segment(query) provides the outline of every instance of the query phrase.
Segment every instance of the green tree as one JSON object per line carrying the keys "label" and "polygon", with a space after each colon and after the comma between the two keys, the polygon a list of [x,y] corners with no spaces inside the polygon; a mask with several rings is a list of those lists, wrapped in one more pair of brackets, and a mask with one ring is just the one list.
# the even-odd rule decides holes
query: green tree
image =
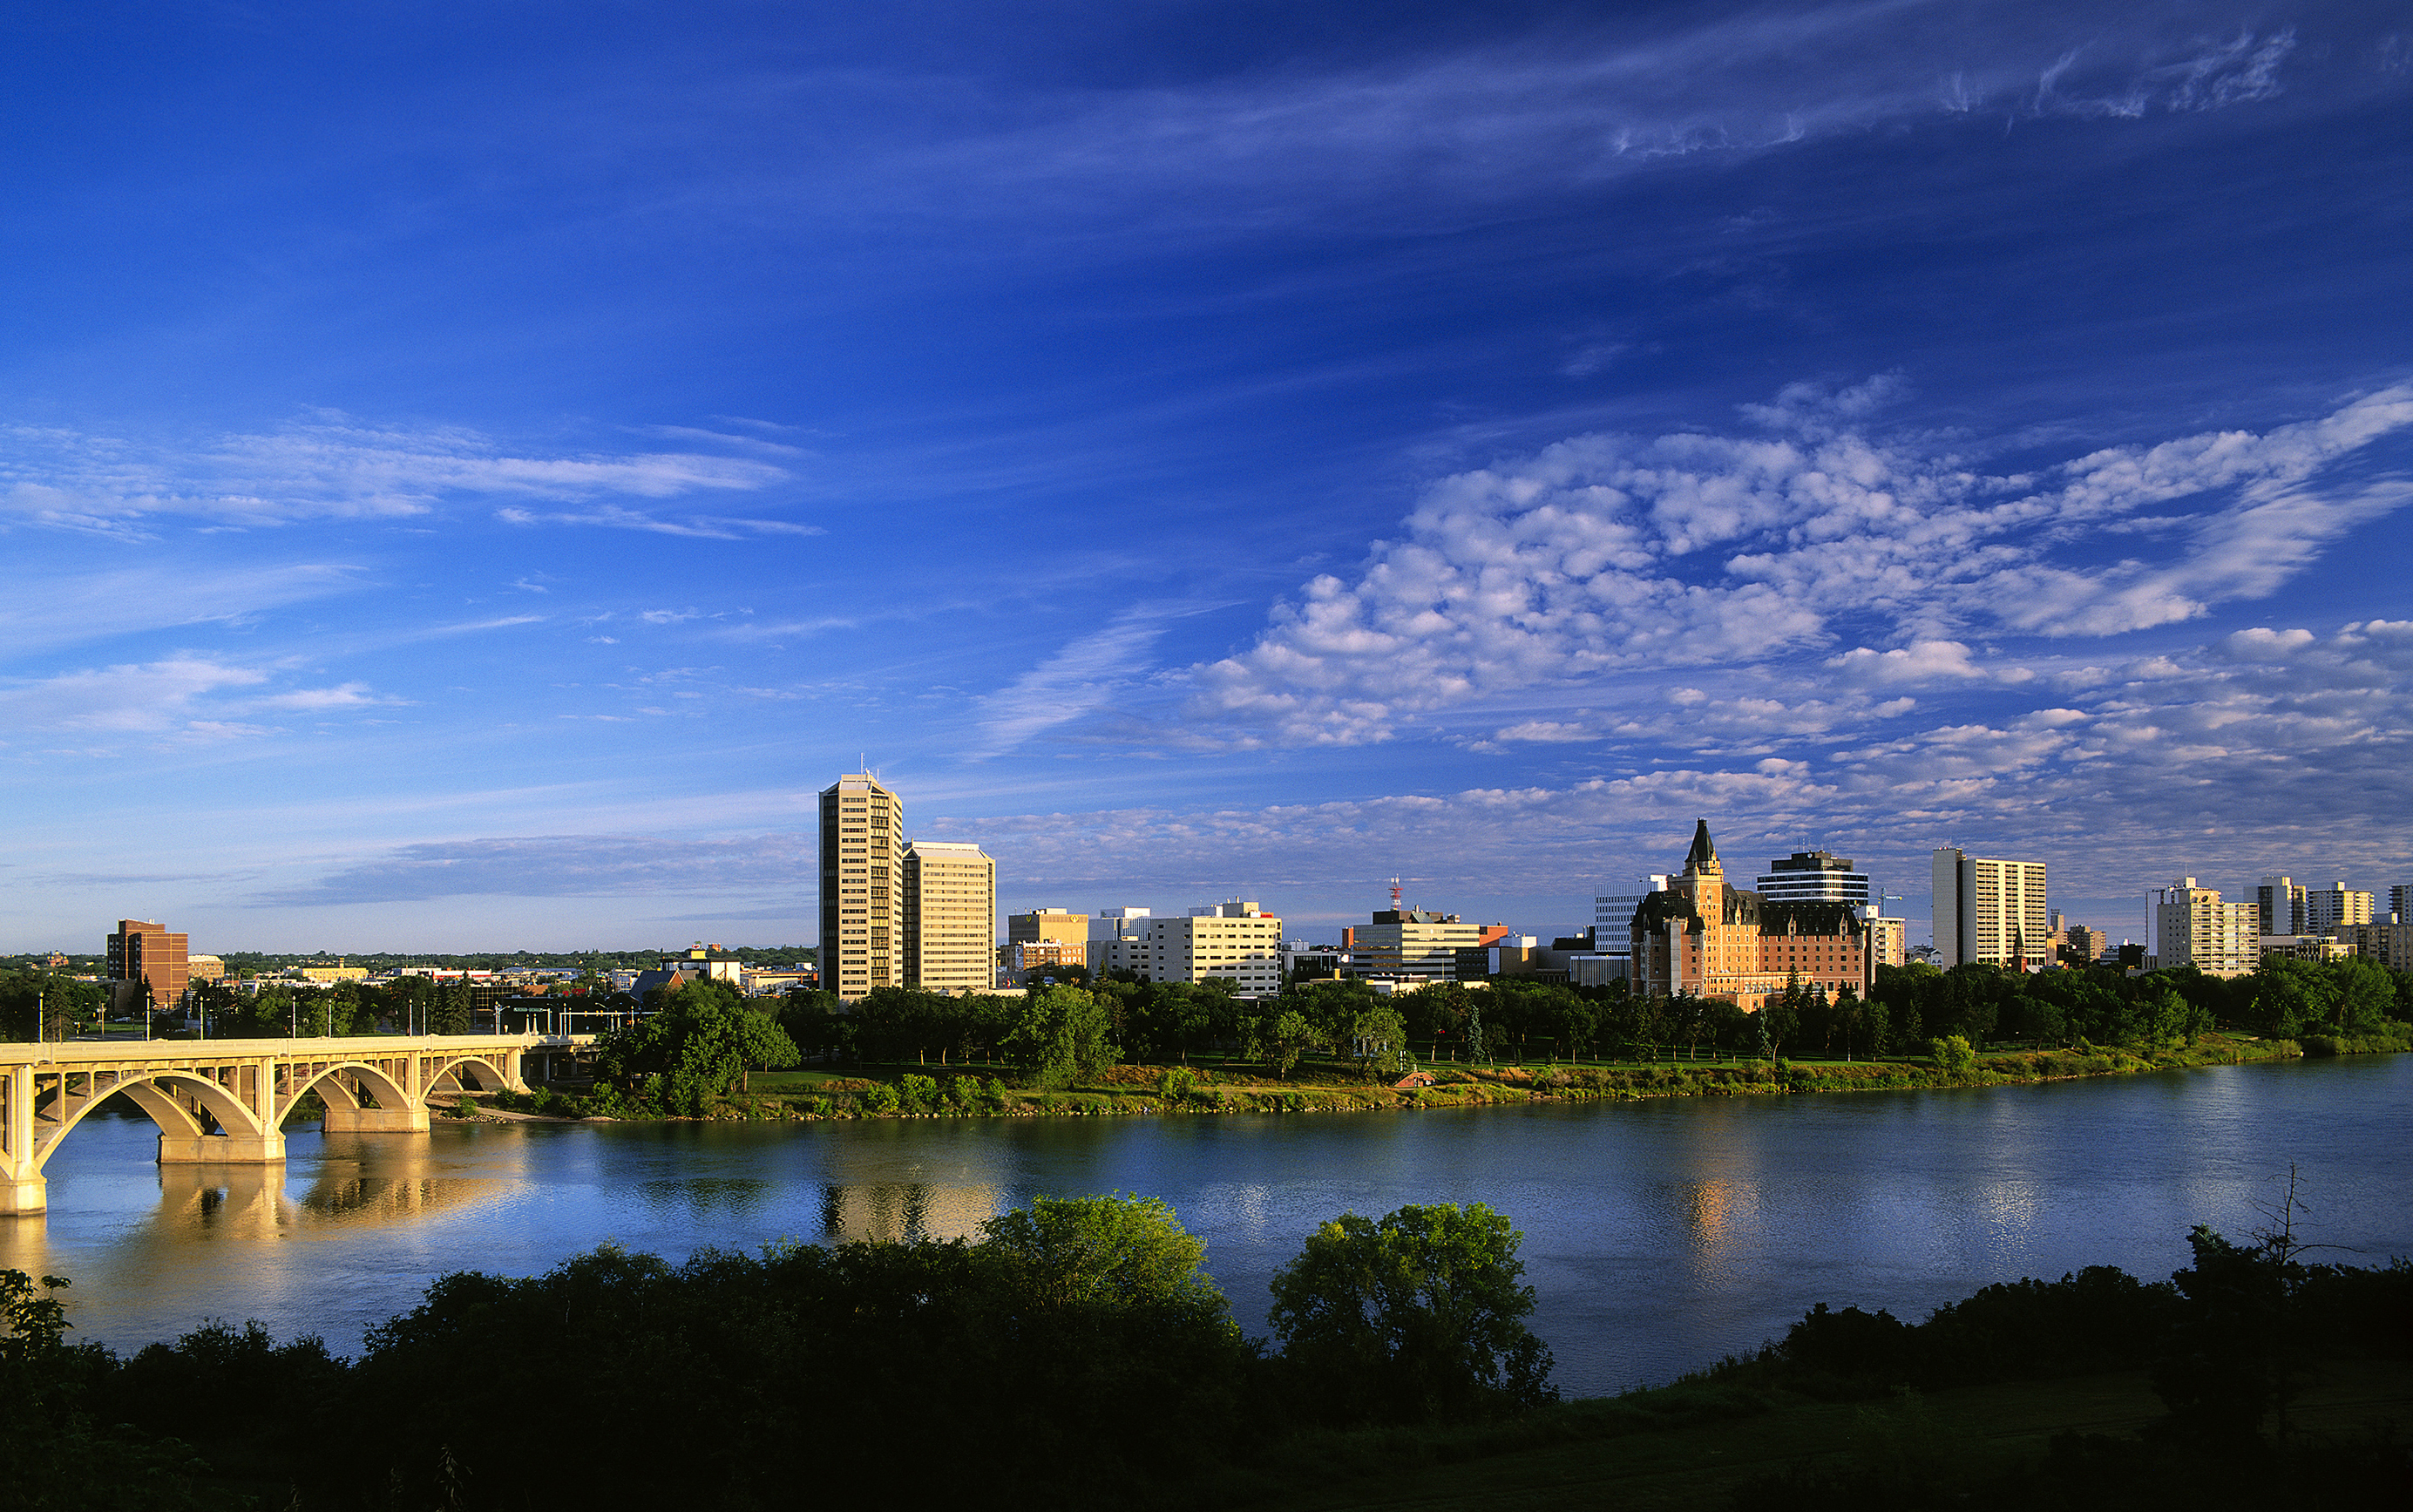
{"label": "green tree", "polygon": [[1275,1008],[1242,1019],[1242,1056],[1260,1060],[1275,1071],[1278,1079],[1285,1079],[1306,1051],[1319,1042],[1313,1021],[1295,1008],[1281,1007],[1278,999]]}
{"label": "green tree", "polygon": [[723,982],[700,980],[672,994],[666,1010],[606,1036],[597,1046],[598,1070],[623,1087],[641,1090],[657,1077],[661,1111],[677,1116],[703,1117],[748,1068],[777,1069],[795,1065],[799,1058],[792,1041],[774,1020]]}
{"label": "green tree", "polygon": [[998,1267],[1016,1294],[1041,1308],[1141,1306],[1220,1318],[1228,1314],[1228,1302],[1203,1269],[1206,1244],[1181,1228],[1174,1209],[1161,1198],[1118,1194],[1087,1198],[1035,1197],[1029,1208],[1012,1210],[984,1223],[979,1249]]}
{"label": "green tree", "polygon": [[1058,986],[1040,989],[1028,998],[1002,1048],[1036,1088],[1051,1090],[1070,1085],[1076,1077],[1093,1075],[1118,1060],[1122,1051],[1114,1042],[1108,1011],[1096,995],[1084,988]]}
{"label": "green tree", "polygon": [[474,1016],[474,990],[466,976],[438,990],[428,1005],[425,1025],[428,1033],[442,1035],[458,1035],[471,1032]]}
{"label": "green tree", "polygon": [[1341,1421],[1428,1422],[1524,1407],[1556,1397],[1547,1381],[1553,1358],[1523,1322],[1535,1306],[1533,1290],[1521,1282],[1520,1237],[1508,1220],[1482,1204],[1406,1206],[1377,1221],[1348,1213],[1317,1228],[1299,1255],[1271,1282],[1274,1304],[1268,1318],[1305,1402]]}

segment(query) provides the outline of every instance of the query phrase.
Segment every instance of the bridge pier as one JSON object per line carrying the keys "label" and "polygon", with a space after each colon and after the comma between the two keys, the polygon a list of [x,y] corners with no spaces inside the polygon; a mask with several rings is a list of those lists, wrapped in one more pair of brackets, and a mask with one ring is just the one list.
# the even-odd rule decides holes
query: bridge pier
{"label": "bridge pier", "polygon": [[158,1140],[157,1162],[162,1164],[222,1163],[261,1164],[282,1163],[286,1158],[286,1140],[281,1131],[263,1134],[237,1134],[192,1135],[162,1134]]}
{"label": "bridge pier", "polygon": [[424,1105],[403,1109],[344,1107],[330,1100],[327,1104],[323,1127],[329,1133],[375,1132],[428,1133],[431,1128],[429,1113]]}
{"label": "bridge pier", "polygon": [[47,1178],[39,1175],[25,1177],[0,1175],[0,1216],[45,1212],[47,1208]]}

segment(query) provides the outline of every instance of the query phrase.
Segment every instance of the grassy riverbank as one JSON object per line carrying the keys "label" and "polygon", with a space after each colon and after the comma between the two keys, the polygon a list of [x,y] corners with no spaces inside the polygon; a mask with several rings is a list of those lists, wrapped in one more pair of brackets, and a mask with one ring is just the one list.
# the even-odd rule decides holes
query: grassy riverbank
{"label": "grassy riverbank", "polygon": [[[977,1063],[955,1067],[879,1065],[755,1074],[713,1109],[717,1119],[768,1120],[925,1117],[1089,1117],[1395,1111],[1555,1101],[1635,1101],[1653,1097],[1778,1095],[1992,1086],[2300,1058],[2306,1050],[2294,1042],[2205,1033],[2191,1045],[2153,1051],[2102,1047],[1995,1049],[1955,1066],[1930,1057],[1860,1060],[1740,1060],[1561,1061],[1428,1068],[1431,1084],[1401,1088],[1341,1063],[1303,1062],[1283,1078],[1236,1060],[1178,1066],[1115,1065],[1062,1090],[1042,1090],[1014,1086],[1010,1068]],[[644,1117],[607,1090],[591,1093],[502,1094],[480,1099],[483,1109],[553,1117]]]}

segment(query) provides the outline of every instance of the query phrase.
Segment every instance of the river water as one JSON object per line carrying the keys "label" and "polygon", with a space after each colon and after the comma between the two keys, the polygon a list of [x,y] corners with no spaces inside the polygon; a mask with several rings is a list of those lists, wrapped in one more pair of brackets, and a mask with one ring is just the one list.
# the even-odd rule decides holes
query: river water
{"label": "river water", "polygon": [[1952,1091],[1710,1099],[1349,1115],[885,1120],[798,1125],[446,1124],[426,1137],[290,1132],[284,1169],[157,1167],[148,1121],[95,1116],[50,1161],[50,1212],[0,1222],[0,1267],[68,1275],[76,1334],[127,1351],[212,1318],[264,1320],[280,1338],[313,1331],[348,1354],[372,1324],[413,1305],[429,1279],[456,1268],[529,1275],[606,1239],[678,1259],[702,1246],[749,1248],[776,1239],[957,1235],[1033,1195],[1134,1192],[1165,1197],[1208,1246],[1208,1265],[1250,1332],[1263,1332],[1268,1281],[1319,1221],[1349,1209],[1375,1216],[1408,1202],[1484,1201],[1515,1220],[1562,1389],[1582,1396],[1665,1380],[1775,1335],[1815,1301],[1888,1308],[1908,1318],[1990,1282],[2108,1263],[2156,1280],[2186,1262],[2185,1234],[2198,1222],[2242,1237],[2297,1165],[2311,1236],[2376,1262],[2413,1251],[2413,1055]]}

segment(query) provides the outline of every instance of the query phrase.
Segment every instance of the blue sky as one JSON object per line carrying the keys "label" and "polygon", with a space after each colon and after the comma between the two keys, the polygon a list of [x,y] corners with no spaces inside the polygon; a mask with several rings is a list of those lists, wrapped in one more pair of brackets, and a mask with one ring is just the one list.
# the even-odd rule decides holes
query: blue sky
{"label": "blue sky", "polygon": [[1584,922],[1591,894],[1678,862],[1696,815],[1746,867],[1810,841],[1858,857],[1924,926],[1931,846],[2044,859],[2070,912],[2136,933],[2142,890],[2184,872],[2239,888],[2269,869],[2373,887],[2412,880],[2413,361],[2407,315],[2413,29],[2388,5],[257,5],[20,7],[0,35],[0,787],[8,815],[0,948],[93,949],[120,914],[170,920],[203,949],[563,948],[812,940],[814,793],[864,756],[904,793],[915,834],[989,845],[1007,907],[1184,906],[1244,893],[1323,936],[1382,903],[1395,873],[1417,903],[1546,932]]}

